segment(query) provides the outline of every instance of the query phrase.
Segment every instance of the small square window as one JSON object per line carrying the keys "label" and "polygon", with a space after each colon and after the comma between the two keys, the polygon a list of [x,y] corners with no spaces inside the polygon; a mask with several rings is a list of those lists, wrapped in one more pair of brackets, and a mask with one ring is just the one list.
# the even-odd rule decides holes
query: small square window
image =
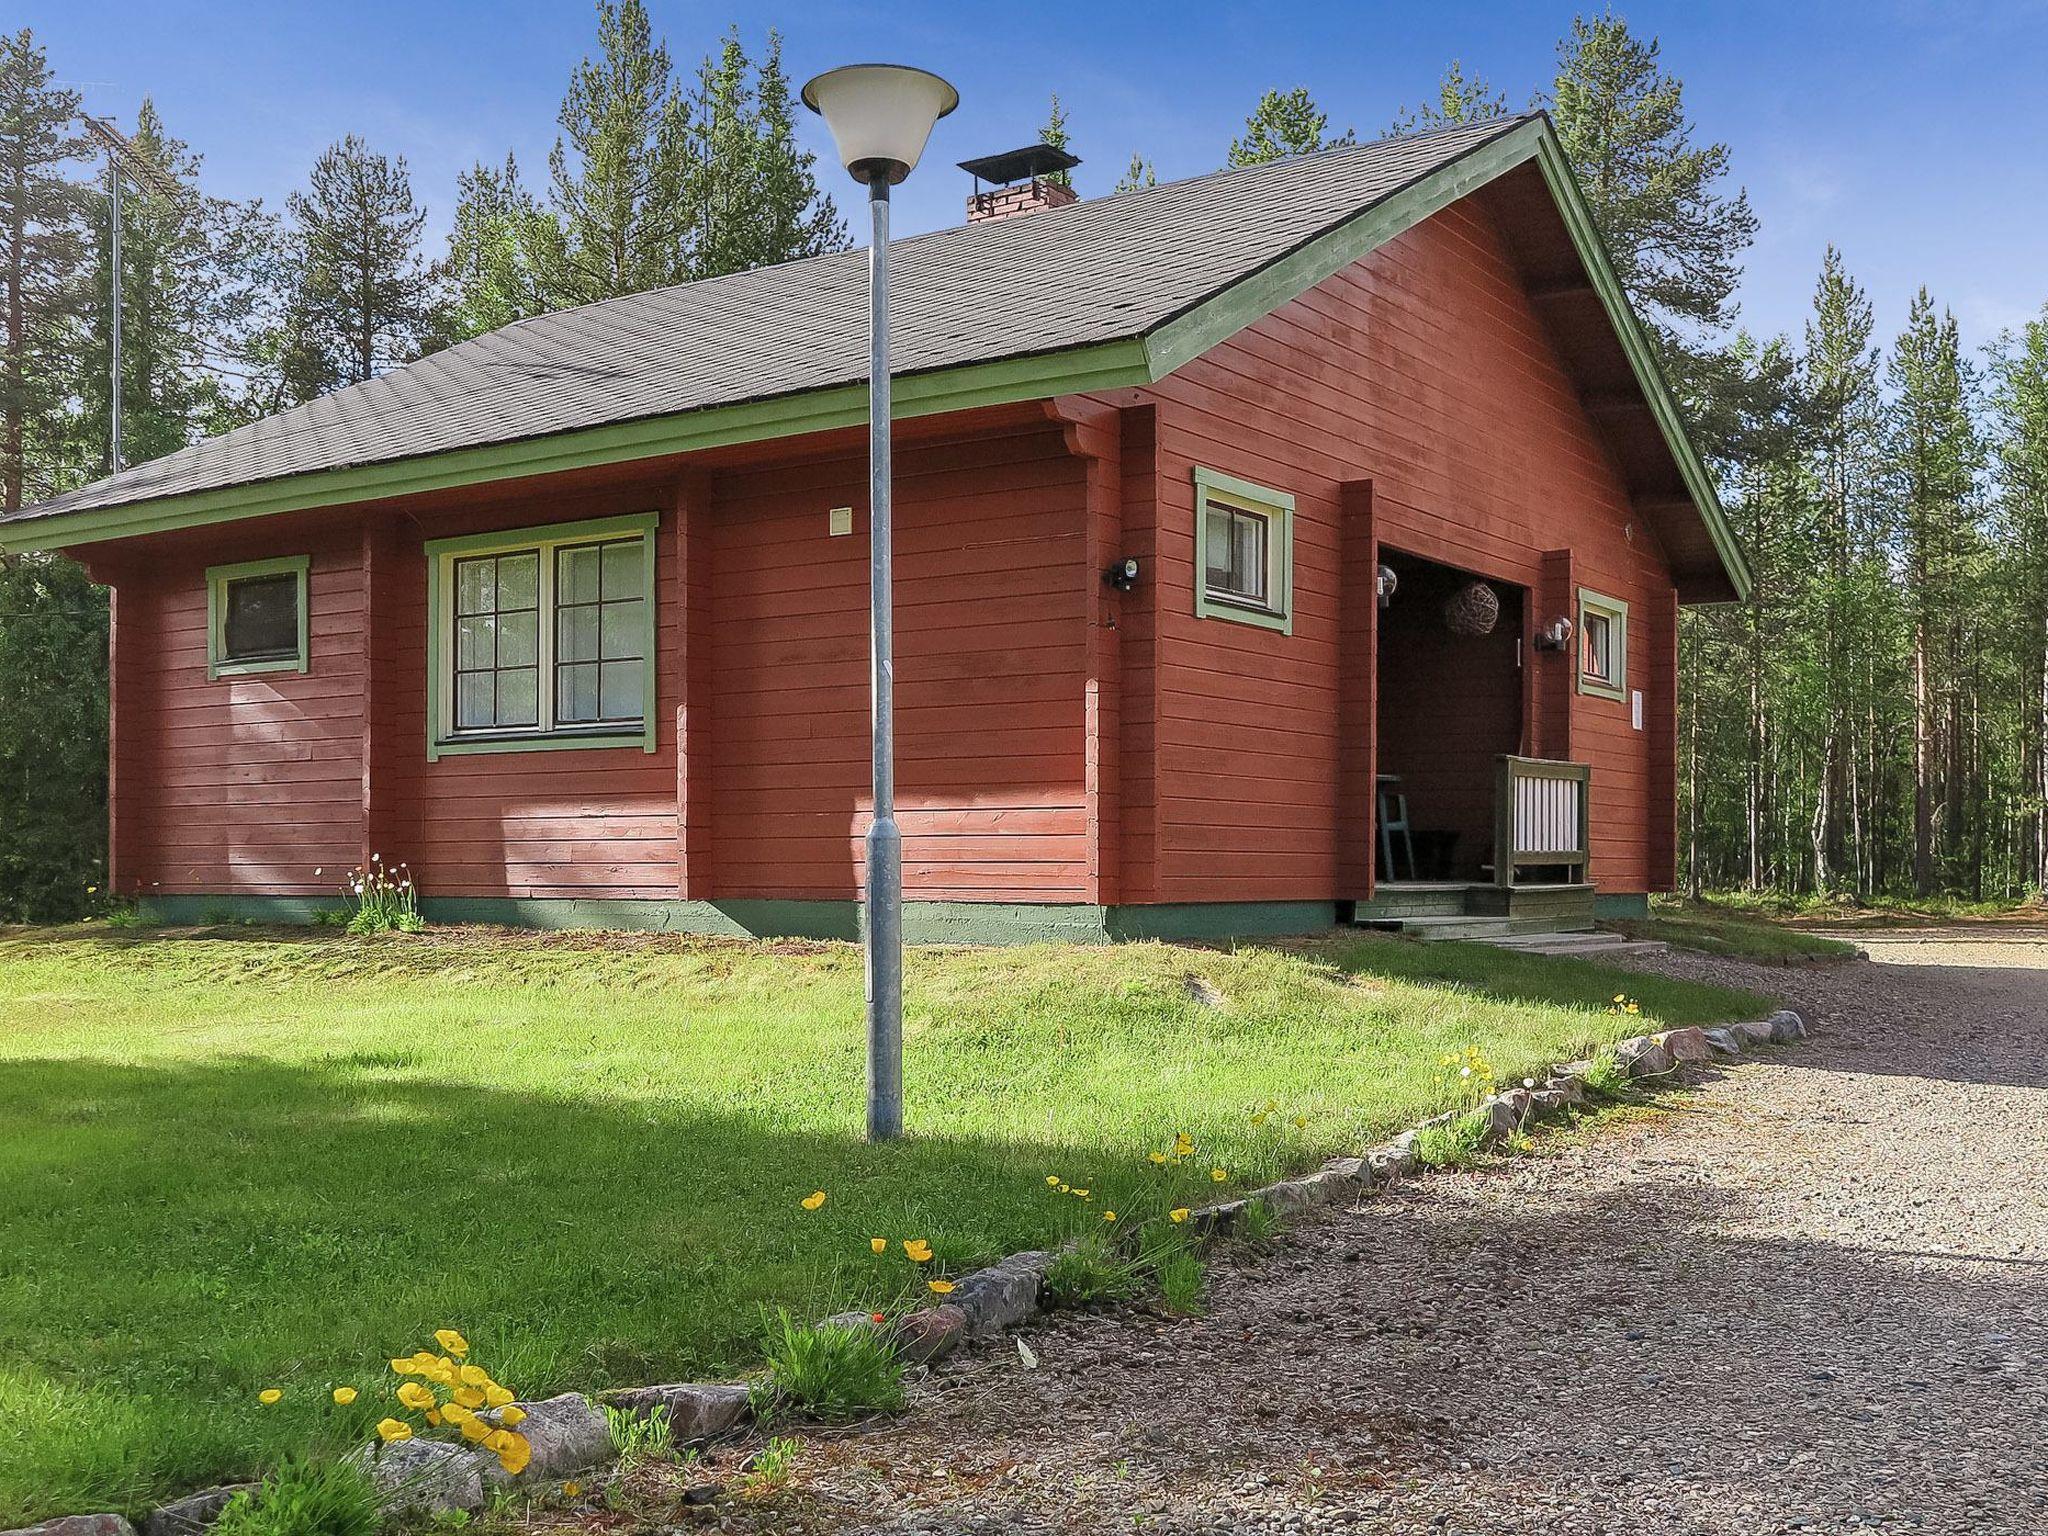
{"label": "small square window", "polygon": [[284,670],[308,670],[307,557],[282,558],[208,570],[208,661],[210,678]]}
{"label": "small square window", "polygon": [[1197,565],[1196,613],[1202,617],[1227,619],[1291,633],[1291,527],[1294,499],[1286,493],[1265,489],[1207,469],[1195,469]]}
{"label": "small square window", "polygon": [[1581,693],[1620,700],[1626,695],[1627,604],[1582,588],[1579,605],[1579,685]]}

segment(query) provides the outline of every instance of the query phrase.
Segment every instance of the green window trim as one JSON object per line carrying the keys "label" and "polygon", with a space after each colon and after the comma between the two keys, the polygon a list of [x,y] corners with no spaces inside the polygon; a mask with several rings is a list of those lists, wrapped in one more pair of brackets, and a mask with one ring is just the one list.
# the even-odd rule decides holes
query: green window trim
{"label": "green window trim", "polygon": [[[638,748],[650,754],[657,750],[655,722],[657,655],[656,581],[658,512],[652,511],[605,518],[535,526],[427,541],[429,639],[427,665],[426,756],[430,763],[446,756],[530,751]],[[463,735],[454,730],[454,570],[457,559],[495,553],[538,551],[541,588],[537,663],[549,681],[541,687],[540,699],[551,702],[556,663],[553,588],[554,555],[560,548],[624,538],[636,534],[642,539],[642,634],[641,723],[636,726],[599,725],[588,727],[551,725],[552,708],[541,709],[543,723],[535,728]]]}
{"label": "green window trim", "polygon": [[[1193,471],[1195,509],[1194,610],[1198,618],[1212,618],[1264,628],[1291,635],[1293,615],[1293,550],[1292,527],[1295,505],[1294,496],[1216,471],[1196,466]],[[1212,504],[1262,516],[1268,520],[1267,602],[1260,604],[1211,592],[1208,583],[1208,514]]]}
{"label": "green window trim", "polygon": [[[209,680],[289,671],[305,674],[310,666],[309,614],[308,607],[310,556],[299,555],[212,567],[205,571],[207,594],[207,651]],[[297,647],[293,657],[238,661],[228,658],[226,645],[227,585],[234,580],[293,573],[296,577]]]}
{"label": "green window trim", "polygon": [[[1581,586],[1578,590],[1579,643],[1575,658],[1579,692],[1585,695],[1620,701],[1626,700],[1628,691],[1628,604]],[[1588,672],[1585,664],[1584,645],[1589,616],[1607,619],[1610,626],[1609,652],[1614,666],[1612,679]]]}

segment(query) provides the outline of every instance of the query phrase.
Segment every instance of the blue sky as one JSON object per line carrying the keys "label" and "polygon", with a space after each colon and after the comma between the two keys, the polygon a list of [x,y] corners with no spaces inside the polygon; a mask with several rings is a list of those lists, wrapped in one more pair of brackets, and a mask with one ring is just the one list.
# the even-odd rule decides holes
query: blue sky
{"label": "blue sky", "polygon": [[[1864,0],[1860,3],[1721,4],[1701,1],[1618,6],[1639,32],[1658,35],[1702,134],[1727,141],[1763,224],[1743,294],[1743,322],[1764,332],[1800,326],[1824,244],[1834,239],[1876,301],[1881,332],[1895,330],[1920,282],[1955,311],[1973,345],[2039,311],[2048,294],[2048,0]],[[1030,141],[1054,89],[1067,105],[1083,195],[1106,192],[1135,149],[1151,157],[1164,179],[1212,170],[1262,89],[1308,85],[1335,122],[1377,134],[1401,104],[1422,98],[1454,56],[1521,101],[1550,77],[1571,5],[1353,4],[982,4],[936,0],[818,5],[648,0],[680,66],[692,64],[734,20],[752,41],[779,27],[795,78],[838,63],[877,57],[919,64],[951,77],[964,97],[898,202],[899,234],[956,221],[968,183],[952,162]],[[58,77],[83,88],[90,108],[129,123],[143,94],[153,95],[172,129],[204,154],[213,191],[280,204],[323,146],[351,130],[408,161],[437,231],[445,228],[459,171],[512,149],[539,180],[568,70],[594,42],[593,9],[581,0],[350,0],[31,0],[17,16],[47,44]],[[820,124],[811,130],[837,193],[841,184]]]}

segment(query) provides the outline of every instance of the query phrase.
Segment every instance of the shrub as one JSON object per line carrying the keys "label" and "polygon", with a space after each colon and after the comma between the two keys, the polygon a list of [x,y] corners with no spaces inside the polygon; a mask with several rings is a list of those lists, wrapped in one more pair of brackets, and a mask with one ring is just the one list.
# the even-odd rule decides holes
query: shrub
{"label": "shrub", "polygon": [[378,1493],[361,1467],[346,1460],[319,1461],[295,1459],[284,1462],[254,1489],[239,1493],[227,1504],[213,1529],[220,1536],[375,1536],[383,1520]]}
{"label": "shrub", "polygon": [[774,1397],[794,1403],[821,1417],[853,1417],[870,1412],[898,1410],[904,1403],[901,1363],[878,1329],[850,1324],[825,1323],[810,1327],[795,1321],[786,1310],[764,1315],[764,1354],[768,1363]]}
{"label": "shrub", "polygon": [[355,910],[346,923],[348,933],[363,935],[391,932],[418,932],[425,926],[418,909],[418,894],[407,865],[387,868],[379,855],[373,855],[370,865],[349,871],[348,889],[355,901]]}

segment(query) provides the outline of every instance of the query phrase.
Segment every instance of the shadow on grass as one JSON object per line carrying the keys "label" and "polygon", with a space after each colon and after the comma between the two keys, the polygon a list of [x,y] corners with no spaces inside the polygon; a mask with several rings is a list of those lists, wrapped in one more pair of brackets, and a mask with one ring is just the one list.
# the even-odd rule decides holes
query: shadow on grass
{"label": "shadow on grass", "polygon": [[[362,1435],[389,1409],[387,1359],[428,1343],[435,1327],[462,1326],[484,1360],[525,1395],[733,1371],[752,1363],[763,1303],[814,1316],[842,1305],[893,1305],[919,1282],[899,1248],[878,1260],[868,1239],[930,1236],[953,1270],[1058,1236],[1062,1218],[1036,1173],[1076,1149],[920,1138],[889,1146],[774,1124],[772,1116],[660,1103],[496,1091],[407,1079],[408,1054],[382,1050],[303,1066],[246,1058],[164,1067],[43,1059],[0,1064],[0,1228],[8,1233],[0,1284],[0,1525],[82,1508],[134,1507],[150,1495],[247,1474],[313,1438]],[[806,1213],[797,1201],[815,1187],[831,1191],[824,1209]],[[363,1389],[352,1410],[330,1402],[336,1384]],[[255,1394],[282,1386],[286,1403],[264,1409]]]}

